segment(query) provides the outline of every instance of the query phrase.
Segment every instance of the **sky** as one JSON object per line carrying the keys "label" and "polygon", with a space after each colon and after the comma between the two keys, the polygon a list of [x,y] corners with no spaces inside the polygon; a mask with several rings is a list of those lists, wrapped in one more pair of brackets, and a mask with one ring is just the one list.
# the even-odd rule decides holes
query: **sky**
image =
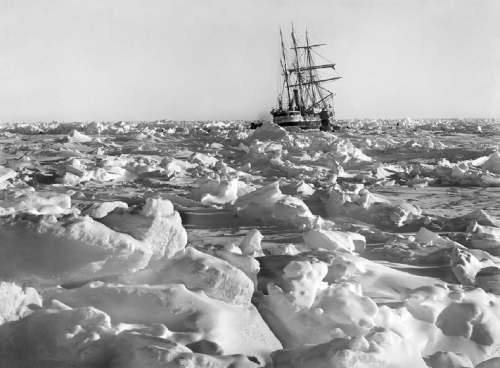
{"label": "sky", "polygon": [[0,0],[0,122],[160,120],[238,120],[271,119],[269,112],[276,104],[279,69],[279,29],[288,37],[293,23],[297,35],[307,30],[315,39],[326,44],[320,52],[336,64],[336,70],[343,78],[329,85],[335,93],[336,118],[500,118],[500,0],[155,0]]}

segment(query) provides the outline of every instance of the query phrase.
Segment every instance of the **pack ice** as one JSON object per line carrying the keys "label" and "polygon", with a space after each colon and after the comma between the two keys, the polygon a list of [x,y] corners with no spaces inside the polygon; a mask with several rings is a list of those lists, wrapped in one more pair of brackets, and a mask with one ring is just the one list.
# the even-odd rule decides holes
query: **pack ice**
{"label": "pack ice", "polygon": [[484,368],[500,365],[500,214],[497,188],[500,184],[500,156],[495,138],[500,134],[497,121],[470,119],[440,120],[407,118],[403,120],[344,120],[334,133],[280,127],[267,121],[253,131],[245,121],[59,122],[29,124],[17,123],[0,125],[0,367],[18,368],[31,367],[141,368],[146,367],[275,368],[461,367]]}

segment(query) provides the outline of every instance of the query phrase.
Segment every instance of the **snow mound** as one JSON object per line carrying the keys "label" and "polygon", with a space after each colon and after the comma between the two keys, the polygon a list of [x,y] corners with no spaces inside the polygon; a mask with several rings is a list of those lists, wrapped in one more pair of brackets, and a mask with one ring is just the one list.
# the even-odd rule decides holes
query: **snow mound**
{"label": "snow mound", "polygon": [[352,252],[354,251],[360,254],[362,253],[366,245],[366,240],[364,236],[357,233],[336,231],[331,231],[319,229],[313,229],[303,234],[305,245],[311,249],[323,248],[329,250],[338,250],[343,249]]}
{"label": "snow mound", "polygon": [[381,328],[375,328],[363,337],[353,338],[337,338],[318,345],[304,345],[293,349],[281,350],[272,353],[272,359],[276,368],[302,368],[335,367],[363,368],[374,367],[398,368],[405,367],[426,368],[427,366],[421,357],[419,352],[411,342],[405,340],[397,334],[389,330]]}
{"label": "snow mound", "polygon": [[361,185],[357,185],[352,188],[336,185],[331,192],[326,207],[327,212],[329,216],[348,216],[368,223],[375,224],[390,228],[401,226],[405,223],[408,223],[420,217],[422,211],[419,207],[397,199],[390,199],[381,195],[371,193]]}
{"label": "snow mound", "polygon": [[288,134],[286,130],[276,124],[275,124],[270,121],[265,121],[261,126],[257,128],[251,136],[247,138],[247,141],[253,141],[258,140],[262,141],[271,140],[277,141],[288,138]]}
{"label": "snow mound", "polygon": [[202,291],[189,291],[184,285],[178,284],[152,286],[144,285],[126,286],[97,283],[91,283],[80,288],[71,290],[58,289],[53,292],[48,292],[43,296],[44,302],[48,304],[51,300],[58,300],[74,308],[87,307],[91,306],[110,315],[112,323],[141,324],[147,326],[155,324],[163,324],[170,330],[183,335],[185,342],[192,343],[204,340],[213,342],[220,346],[221,354],[243,354],[256,357],[262,362],[268,362],[270,353],[275,350],[280,349],[281,345],[268,328],[253,305],[242,306],[230,304],[210,298]]}
{"label": "snow mound", "polygon": [[482,170],[487,170],[491,172],[496,174],[500,174],[500,154],[498,151],[494,151],[496,152],[492,153],[482,166]]}
{"label": "snow mound", "polygon": [[4,367],[19,368],[28,366],[44,368],[55,367],[67,367],[69,362],[74,362],[80,366],[97,366],[106,363],[109,358],[109,347],[110,339],[114,334],[111,329],[110,316],[92,307],[85,307],[72,309],[57,303],[59,309],[52,308],[36,311],[32,314],[13,323],[0,325],[0,365]]}
{"label": "snow mound", "polygon": [[171,202],[160,198],[147,198],[145,203],[142,207],[137,207],[131,210],[124,208],[118,207],[101,219],[101,222],[110,228],[121,233],[128,234],[134,238],[150,245],[152,250],[151,266],[171,257],[177,252],[183,249],[187,243],[187,233],[182,225],[182,221],[179,213],[175,211]]}
{"label": "snow mound", "polygon": [[159,272],[159,280],[149,284],[172,284],[181,283],[191,290],[203,290],[208,297],[224,301],[229,304],[244,305],[249,304],[254,290],[254,284],[246,274],[238,268],[223,260],[197,250],[191,247],[187,248],[179,252],[165,263],[163,267]]}
{"label": "snow mound", "polygon": [[0,282],[0,325],[6,322],[13,321],[30,314],[31,312],[29,305],[32,304],[41,305],[41,300],[36,290],[31,287],[20,287],[16,284],[11,282]]}
{"label": "snow mound", "polygon": [[12,218],[0,218],[0,236],[2,243],[0,250],[0,275],[6,279],[28,280],[33,279],[43,283],[60,283],[79,282],[104,276],[117,275],[138,270],[147,266],[152,254],[152,250],[150,245],[135,239],[128,235],[117,232],[100,223],[95,221],[88,217],[78,217],[59,221],[53,216],[19,216]]}
{"label": "snow mound", "polygon": [[373,318],[378,310],[376,304],[369,298],[363,296],[359,285],[344,283],[329,286],[322,281],[327,272],[327,266],[323,262],[293,261],[284,267],[282,280],[277,280],[276,284],[271,283],[267,285],[269,294],[259,306],[259,310],[266,321],[285,347],[294,347],[307,343],[323,343],[337,337],[356,336],[364,335],[374,325]]}
{"label": "snow mound", "polygon": [[263,221],[279,221],[299,227],[310,227],[314,221],[315,217],[304,202],[300,198],[283,195],[279,187],[279,181],[277,181],[238,198],[230,208],[240,216],[245,217],[252,217],[261,219]]}
{"label": "snow mound", "polygon": [[74,130],[73,130],[69,133],[68,138],[68,139],[70,142],[74,142],[83,143],[89,142],[93,139],[91,137],[79,132],[80,131]]}

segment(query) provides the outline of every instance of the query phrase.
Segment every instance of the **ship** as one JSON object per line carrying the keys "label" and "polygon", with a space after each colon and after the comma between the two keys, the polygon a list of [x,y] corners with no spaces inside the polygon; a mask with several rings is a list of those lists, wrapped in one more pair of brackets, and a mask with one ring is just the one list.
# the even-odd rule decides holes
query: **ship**
{"label": "ship", "polygon": [[335,95],[327,86],[331,82],[342,78],[335,69],[336,64],[327,59],[317,52],[318,48],[326,45],[322,43],[311,43],[308,31],[298,41],[292,23],[291,42],[290,46],[286,44],[280,28],[280,41],[279,80],[277,102],[271,113],[273,122],[280,126],[295,126],[305,129],[316,129],[326,125],[325,120],[329,120],[331,124],[335,119],[335,113],[333,99]]}

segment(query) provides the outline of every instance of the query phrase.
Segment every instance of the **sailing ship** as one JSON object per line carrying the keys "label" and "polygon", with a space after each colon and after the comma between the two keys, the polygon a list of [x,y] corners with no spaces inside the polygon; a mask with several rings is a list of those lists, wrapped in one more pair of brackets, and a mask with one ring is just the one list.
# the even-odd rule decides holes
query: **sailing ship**
{"label": "sailing ship", "polygon": [[[280,79],[278,90],[277,106],[271,112],[273,122],[281,126],[298,126],[304,129],[318,128],[325,119],[335,120],[335,113],[333,99],[335,94],[326,87],[329,82],[341,79],[335,69],[335,64],[318,53],[316,48],[326,45],[321,43],[311,44],[307,29],[301,45],[299,45],[292,23],[291,39],[292,43],[289,47],[285,42],[280,28]],[[321,63],[317,63],[317,58],[321,58]]]}

